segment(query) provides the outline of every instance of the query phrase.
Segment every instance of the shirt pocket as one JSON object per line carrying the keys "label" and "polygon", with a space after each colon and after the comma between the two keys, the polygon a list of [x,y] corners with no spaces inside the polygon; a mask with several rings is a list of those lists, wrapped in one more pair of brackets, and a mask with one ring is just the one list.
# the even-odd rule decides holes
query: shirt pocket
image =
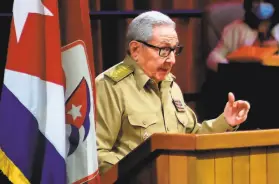
{"label": "shirt pocket", "polygon": [[143,141],[145,140],[153,134],[156,130],[156,125],[158,122],[158,118],[156,114],[157,113],[152,114],[148,113],[136,113],[138,114],[134,114],[128,115],[128,120],[130,124],[131,128],[129,135],[131,136],[130,139],[130,146],[133,148],[137,146]]}

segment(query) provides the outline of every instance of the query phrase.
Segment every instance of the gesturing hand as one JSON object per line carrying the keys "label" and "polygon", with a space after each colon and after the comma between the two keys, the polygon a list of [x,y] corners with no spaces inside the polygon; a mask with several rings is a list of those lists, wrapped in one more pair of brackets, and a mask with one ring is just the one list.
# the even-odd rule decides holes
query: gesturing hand
{"label": "gesturing hand", "polygon": [[240,124],[244,122],[247,118],[248,113],[250,108],[250,106],[249,102],[241,100],[235,101],[235,97],[234,97],[233,93],[230,92],[228,95],[228,101],[224,109],[224,115],[227,122],[230,126],[235,126]]}

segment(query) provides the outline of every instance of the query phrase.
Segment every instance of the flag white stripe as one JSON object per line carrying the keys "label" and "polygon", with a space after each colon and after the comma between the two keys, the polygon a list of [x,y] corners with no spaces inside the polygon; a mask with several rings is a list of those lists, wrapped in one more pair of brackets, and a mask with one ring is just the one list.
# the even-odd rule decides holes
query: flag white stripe
{"label": "flag white stripe", "polygon": [[4,83],[7,87],[17,98],[33,115],[37,120],[40,132],[45,136],[56,149],[59,154],[65,159],[66,158],[65,149],[66,151],[65,144],[65,116],[64,95],[64,91],[63,86],[46,81],[40,79],[40,78],[27,74],[6,69],[5,74]]}

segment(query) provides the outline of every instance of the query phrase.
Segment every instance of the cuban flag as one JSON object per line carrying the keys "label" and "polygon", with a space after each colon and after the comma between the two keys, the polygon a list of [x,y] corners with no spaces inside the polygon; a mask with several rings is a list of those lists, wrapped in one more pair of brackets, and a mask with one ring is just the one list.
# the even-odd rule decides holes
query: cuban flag
{"label": "cuban flag", "polygon": [[0,105],[0,170],[13,183],[26,183],[59,184],[70,183],[76,184],[83,183],[100,183],[98,171],[95,125],[95,98],[93,54],[88,4],[87,0],[60,1],[56,0],[14,0],[13,13],[13,19],[11,25],[9,45]]}

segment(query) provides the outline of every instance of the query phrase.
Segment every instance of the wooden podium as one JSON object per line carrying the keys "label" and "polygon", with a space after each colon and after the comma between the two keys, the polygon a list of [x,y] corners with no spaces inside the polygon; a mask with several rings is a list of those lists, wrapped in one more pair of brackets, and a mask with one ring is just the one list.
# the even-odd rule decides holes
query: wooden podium
{"label": "wooden podium", "polygon": [[260,130],[258,131],[246,131],[215,134],[192,135],[178,134],[154,134],[148,139],[129,154],[116,165],[115,165],[103,175],[101,177],[102,184],[120,183],[129,184],[279,184],[279,130]]}

